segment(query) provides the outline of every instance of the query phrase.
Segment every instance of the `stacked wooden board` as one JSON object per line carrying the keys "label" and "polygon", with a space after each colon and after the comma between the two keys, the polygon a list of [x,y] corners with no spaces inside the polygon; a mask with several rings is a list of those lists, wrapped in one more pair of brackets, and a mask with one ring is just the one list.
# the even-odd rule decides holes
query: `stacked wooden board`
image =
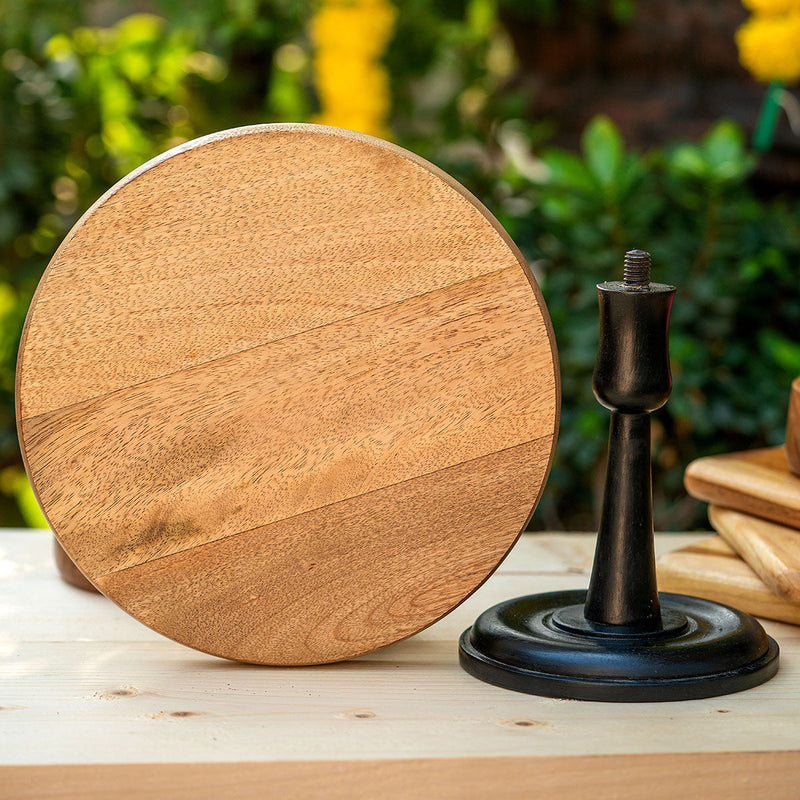
{"label": "stacked wooden board", "polygon": [[697,595],[735,606],[758,616],[800,624],[800,477],[791,471],[784,446],[698,459],[687,467],[684,481],[689,495],[709,502],[709,520],[718,535],[702,542],[667,554],[659,560],[659,586],[661,590]]}

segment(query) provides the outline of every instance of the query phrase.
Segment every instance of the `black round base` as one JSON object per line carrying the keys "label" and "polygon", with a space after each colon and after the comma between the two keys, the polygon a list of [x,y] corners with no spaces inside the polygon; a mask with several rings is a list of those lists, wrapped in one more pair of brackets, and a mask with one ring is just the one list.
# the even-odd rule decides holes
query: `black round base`
{"label": "black round base", "polygon": [[569,591],[540,594],[506,601],[485,611],[460,638],[460,664],[470,674],[482,680],[512,690],[551,697],[614,702],[644,702],[694,699],[732,693],[757,686],[774,676],[778,668],[778,646],[751,615],[708,600],[669,593],[659,594],[663,621],[662,630],[645,633],[592,623],[582,617],[586,591]]}

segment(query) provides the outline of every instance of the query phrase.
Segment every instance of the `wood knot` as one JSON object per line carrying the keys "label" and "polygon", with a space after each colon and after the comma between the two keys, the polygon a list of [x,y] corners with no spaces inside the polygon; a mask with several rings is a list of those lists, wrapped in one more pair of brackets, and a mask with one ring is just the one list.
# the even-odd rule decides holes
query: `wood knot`
{"label": "wood knot", "polygon": [[366,719],[370,719],[376,717],[375,712],[367,709],[357,709],[346,711],[336,715],[338,717],[344,719],[355,719],[359,720]]}
{"label": "wood knot", "polygon": [[497,722],[498,725],[506,727],[518,728],[547,727],[547,723],[541,721],[530,719],[502,719]]}
{"label": "wood knot", "polygon": [[121,688],[114,689],[101,694],[100,696],[104,698],[111,699],[126,697],[132,697],[139,694],[138,690],[132,687],[119,687]]}

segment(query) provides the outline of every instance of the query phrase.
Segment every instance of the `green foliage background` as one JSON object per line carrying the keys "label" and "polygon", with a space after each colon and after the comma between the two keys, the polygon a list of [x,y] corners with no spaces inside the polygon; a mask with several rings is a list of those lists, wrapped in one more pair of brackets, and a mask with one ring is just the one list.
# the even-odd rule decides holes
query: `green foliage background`
{"label": "green foliage background", "polygon": [[[535,520],[540,527],[593,528],[603,471],[608,416],[591,397],[591,375],[597,347],[596,282],[619,277],[623,251],[637,246],[653,252],[656,280],[678,285],[670,340],[675,392],[654,426],[656,523],[663,530],[703,525],[703,510],[681,491],[684,464],[698,455],[781,443],[790,381],[800,372],[800,202],[793,197],[759,201],[747,182],[755,162],[740,130],[723,120],[701,142],[679,143],[644,154],[629,152],[610,119],[598,118],[586,129],[581,154],[547,148],[554,121],[525,118],[529,99],[514,80],[516,55],[498,18],[500,0],[409,0],[398,4],[397,32],[384,60],[391,74],[394,105],[391,125],[396,141],[437,163],[473,190],[500,219],[531,261],[545,293],[559,344],[563,385],[561,434],[551,479]],[[111,5],[112,19],[96,19],[98,5],[75,1],[0,0],[0,353],[0,525],[42,524],[21,467],[13,416],[14,364],[21,325],[38,279],[63,236],[101,193],[134,167],[175,144],[215,130],[263,121],[308,120],[316,109],[307,28],[314,4],[300,0],[210,0],[194,7],[172,0],[152,0],[149,14],[133,14],[131,4]],[[633,2],[614,2],[608,8],[620,20],[636,13]],[[558,7],[541,1],[526,8],[547,22]]]}

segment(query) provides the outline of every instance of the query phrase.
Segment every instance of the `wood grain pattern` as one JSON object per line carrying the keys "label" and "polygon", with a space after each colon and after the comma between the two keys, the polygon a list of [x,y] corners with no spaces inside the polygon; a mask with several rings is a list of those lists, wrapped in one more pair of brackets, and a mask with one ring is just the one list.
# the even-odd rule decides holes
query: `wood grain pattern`
{"label": "wood grain pattern", "polygon": [[786,453],[787,463],[791,472],[796,476],[800,476],[800,376],[792,382],[787,418],[786,437]]}
{"label": "wood grain pattern", "polygon": [[677,796],[715,800],[751,800],[755,795],[777,800],[796,800],[800,752],[699,753],[569,757],[565,756],[489,757],[469,760],[453,758],[399,759],[341,761],[202,764],[116,764],[88,766],[45,765],[33,767],[0,767],[6,800],[106,800],[111,787],[119,800],[168,797],[172,800],[212,800],[234,796],[240,800],[262,800],[267,785],[271,796],[291,797],[295,800],[372,800],[378,796],[384,800],[469,800],[490,797],[500,800],[517,800],[521,797],[568,800],[612,800],[646,797],[650,800],[672,800]]}
{"label": "wood grain pattern", "polygon": [[657,561],[657,567],[659,590],[698,596],[726,604],[757,616],[800,625],[800,604],[792,603],[780,598],[769,589],[758,576],[720,536],[712,536],[706,540],[662,555]]}
{"label": "wood grain pattern", "polygon": [[18,364],[18,422],[26,465],[39,501],[62,545],[92,582],[144,623],[200,650],[240,660],[276,664],[320,663],[359,655],[428,626],[481,584],[512,545],[543,488],[557,429],[559,391],[553,341],[544,305],[526,263],[495,220],[475,199],[436,168],[383,141],[321,126],[256,126],[205,138],[158,158],[110,191],[79,223],[52,259],[29,312]]}
{"label": "wood grain pattern", "polygon": [[[213,652],[221,629],[226,631],[227,656],[246,661],[253,650],[271,664],[315,664],[366,653],[411,634],[448,612],[463,598],[463,586],[478,586],[496,566],[498,548],[504,547],[508,529],[528,514],[531,492],[548,461],[550,442],[543,439],[318,509],[222,539],[202,548],[202,559],[190,550],[98,577],[98,587],[130,613],[171,638],[205,652]],[[342,532],[357,531],[358,547]],[[254,572],[252,564],[269,564],[269,569]],[[470,531],[469,547],[464,543],[464,531]]]}
{"label": "wood grain pattern", "polygon": [[684,477],[685,487],[691,496],[705,501],[777,522],[795,528],[800,528],[800,478],[792,474],[787,464],[785,450],[782,446],[701,458],[696,460],[687,467]]}
{"label": "wood grain pattern", "polygon": [[756,573],[771,591],[790,602],[800,603],[800,531],[732,510],[712,505],[709,509],[709,519],[713,527],[720,535]]}
{"label": "wood grain pattern", "polygon": [[[206,658],[154,633],[101,597],[73,589],[59,580],[52,563],[49,531],[0,531],[0,783],[3,797],[147,797],[264,797],[307,797],[544,797],[694,797],[698,786],[706,798],[794,797],[800,736],[800,628],[766,620],[765,629],[781,644],[782,666],[774,680],[746,692],[680,703],[612,704],[568,701],[510,692],[471,678],[458,665],[457,638],[483,609],[508,598],[534,592],[586,588],[595,540],[594,534],[524,534],[492,577],[451,614],[415,636],[355,660],[320,667],[268,669]],[[698,534],[659,534],[655,539],[658,552],[700,541]]]}

